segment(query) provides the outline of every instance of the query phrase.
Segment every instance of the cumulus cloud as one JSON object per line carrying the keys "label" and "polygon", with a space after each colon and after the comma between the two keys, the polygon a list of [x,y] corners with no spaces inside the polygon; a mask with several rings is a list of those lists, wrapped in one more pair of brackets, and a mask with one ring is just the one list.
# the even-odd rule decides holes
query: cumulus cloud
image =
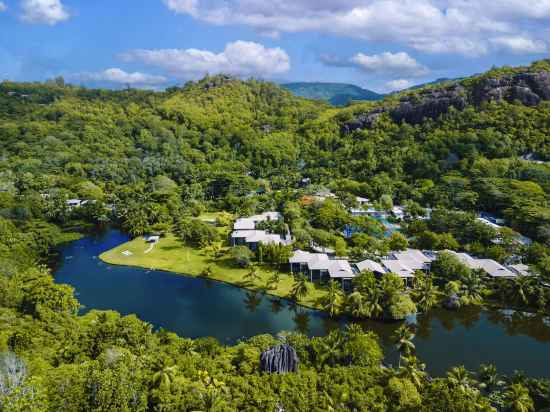
{"label": "cumulus cloud", "polygon": [[4,2],[0,1],[0,12],[3,12],[7,10],[7,7]]}
{"label": "cumulus cloud", "polygon": [[396,79],[398,80],[393,80],[386,83],[386,87],[387,91],[397,91],[409,88],[413,85],[411,81],[406,79]]}
{"label": "cumulus cloud", "polygon": [[21,16],[22,20],[29,23],[54,25],[58,23],[69,19],[70,15],[60,0],[22,0],[22,10],[23,12]]}
{"label": "cumulus cloud", "polygon": [[466,55],[479,55],[487,53],[495,45],[487,39],[505,36],[516,36],[526,29],[534,39],[538,25],[543,25],[550,17],[550,0],[493,0],[489,2],[484,0],[352,0],[346,1],[334,0],[228,0],[221,2],[207,0],[163,0],[170,9],[178,13],[188,14],[200,20],[218,25],[240,24],[255,28],[259,32],[274,36],[282,32],[316,31],[372,41],[399,42],[420,51],[432,53],[460,53]]}
{"label": "cumulus cloud", "polygon": [[84,73],[77,76],[81,81],[87,81],[106,82],[122,84],[139,85],[156,85],[165,84],[168,80],[166,77],[153,75],[137,72],[130,73],[118,68],[111,68],[100,72],[92,73]]}
{"label": "cumulus cloud", "polygon": [[179,78],[194,78],[202,76],[206,73],[214,74],[219,73],[225,73],[240,76],[260,76],[269,77],[287,72],[290,68],[290,59],[287,53],[281,48],[267,48],[259,43],[240,41],[227,44],[223,52],[217,53],[208,50],[190,49],[156,49],[152,50],[140,49],[125,53],[121,56],[124,61],[137,61],[149,65],[161,68],[167,71],[172,75]]}
{"label": "cumulus cloud", "polygon": [[422,76],[428,74],[429,70],[424,66],[419,63],[413,58],[404,52],[393,53],[389,52],[385,52],[380,54],[370,55],[359,53],[351,58],[351,62],[355,64],[360,69],[368,73],[374,73],[390,75],[413,76]]}
{"label": "cumulus cloud", "polygon": [[348,59],[343,59],[329,55],[322,55],[320,59],[322,63],[328,66],[339,67],[354,67],[368,74],[379,75],[388,78],[417,77],[427,75],[430,71],[427,67],[421,64],[412,57],[407,52],[399,52],[395,53],[389,52],[385,52],[378,54],[369,55],[362,53],[358,53]]}
{"label": "cumulus cloud", "polygon": [[528,37],[520,36],[504,36],[491,39],[491,43],[497,47],[497,48],[517,54],[543,53],[547,51],[547,45],[544,41],[540,40],[535,40]]}

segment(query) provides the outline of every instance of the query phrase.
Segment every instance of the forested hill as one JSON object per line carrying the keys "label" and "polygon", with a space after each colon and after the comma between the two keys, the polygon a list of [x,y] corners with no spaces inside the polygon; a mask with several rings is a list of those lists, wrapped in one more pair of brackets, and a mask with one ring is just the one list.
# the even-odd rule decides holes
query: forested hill
{"label": "forested hill", "polygon": [[542,161],[550,160],[550,94],[548,61],[540,61],[527,68],[502,68],[476,77],[424,88],[389,97],[380,102],[369,102],[338,109],[294,96],[273,84],[256,81],[245,82],[225,76],[211,77],[160,93],[133,90],[125,91],[90,90],[55,84],[20,84],[4,82],[0,85],[0,138],[3,142],[0,166],[0,186],[7,193],[38,192],[62,190],[73,196],[90,196],[82,187],[94,186],[101,195],[109,197],[122,190],[130,192],[147,185],[160,176],[170,178],[185,194],[178,207],[210,200],[218,202],[230,209],[254,210],[256,200],[247,198],[243,203],[239,198],[266,185],[271,189],[294,188],[302,177],[310,177],[314,183],[338,186],[352,192],[375,198],[388,193],[397,203],[410,199],[421,203],[465,210],[484,210],[507,216],[521,231],[541,240],[550,240],[550,210],[547,203],[550,190],[550,173],[546,164],[520,160],[521,156]]}
{"label": "forested hill", "polygon": [[370,90],[361,88],[352,84],[338,83],[312,82],[300,82],[296,83],[289,83],[280,85],[284,88],[289,90],[297,96],[303,97],[311,99],[324,100],[335,106],[344,106],[353,101],[374,101],[383,99],[384,96]]}
{"label": "forested hill", "polygon": [[[324,246],[383,255],[390,249],[379,223],[368,218],[354,218],[366,231],[345,241],[341,234],[352,218],[347,210],[359,195],[380,201],[389,211],[394,202],[412,210],[436,209],[431,219],[403,223],[412,240],[435,250],[454,249],[501,261],[521,255],[536,275],[521,277],[512,289],[504,282],[498,293],[509,302],[548,314],[550,298],[547,287],[550,275],[550,61],[539,61],[530,67],[497,69],[477,77],[433,86],[343,108],[295,96],[274,84],[216,76],[163,92],[91,90],[65,85],[61,78],[49,83],[0,83],[0,378],[0,411],[268,411],[284,409],[290,411],[362,410],[427,412],[444,411],[493,411],[492,405],[523,405],[521,411],[548,408],[550,382],[514,374],[503,392],[497,371],[487,366],[477,379],[462,367],[452,369],[446,377],[427,379],[422,362],[413,356],[404,357],[398,368],[381,367],[382,353],[376,337],[355,325],[312,340],[296,332],[283,336],[300,357],[299,372],[285,375],[261,373],[259,354],[280,340],[263,334],[227,348],[212,338],[188,339],[163,330],[157,332],[134,316],[94,311],[78,317],[79,303],[70,287],[55,283],[47,266],[57,245],[75,237],[74,230],[115,223],[133,236],[179,228],[199,239],[218,236],[217,230],[195,217],[207,211],[227,211],[243,217],[268,210],[282,210],[298,246],[307,247],[314,241]],[[513,233],[503,231],[501,243],[494,243],[496,232],[474,219],[478,211],[492,212],[535,242],[529,246],[517,245]],[[468,270],[464,279],[448,282],[444,293],[467,293],[480,299],[493,290],[482,289]],[[319,188],[330,188],[342,201],[306,202]],[[397,337],[401,351],[410,350],[411,331],[402,327],[403,335]],[[396,297],[403,283],[396,287],[390,277],[387,286]],[[87,200],[81,207],[69,207],[68,199]],[[359,301],[362,305],[383,308],[377,300]],[[459,276],[460,262],[448,269],[452,276]],[[366,285],[381,300],[386,291]]]}

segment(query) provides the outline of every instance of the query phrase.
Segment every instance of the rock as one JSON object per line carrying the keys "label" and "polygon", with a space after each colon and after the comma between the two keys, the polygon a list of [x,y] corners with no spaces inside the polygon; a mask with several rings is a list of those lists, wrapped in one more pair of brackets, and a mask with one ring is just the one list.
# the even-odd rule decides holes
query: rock
{"label": "rock", "polygon": [[550,100],[550,73],[543,71],[538,72],[530,72],[504,76],[497,78],[489,78],[481,80],[474,85],[472,92],[471,102],[476,105],[486,102],[493,101],[518,101],[527,106],[533,106],[537,105],[543,100]]}
{"label": "rock", "polygon": [[260,357],[260,367],[263,372],[285,374],[283,373],[295,372],[297,371],[299,359],[295,350],[293,347],[287,344],[281,344],[270,349],[262,353]]}
{"label": "rock", "polygon": [[461,305],[460,303],[460,299],[457,294],[454,294],[447,298],[443,301],[443,305],[446,309],[451,310],[457,310],[459,309]]}
{"label": "rock", "polygon": [[419,95],[407,96],[401,99],[399,106],[391,110],[390,114],[393,120],[398,123],[404,121],[410,124],[419,124],[426,118],[435,119],[441,115],[447,113],[452,106],[458,110],[463,110],[467,104],[467,95],[466,90],[462,85],[455,84],[439,89],[429,89],[422,91]]}
{"label": "rock", "polygon": [[348,134],[354,131],[372,127],[380,116],[384,113],[389,113],[392,119],[397,123],[404,122],[411,124],[419,124],[425,119],[436,119],[443,114],[447,113],[450,109],[463,110],[469,105],[479,106],[484,103],[493,101],[497,102],[506,101],[511,102],[518,101],[527,106],[537,106],[541,101],[550,100],[550,73],[545,71],[527,72],[475,80],[473,84],[467,88],[459,83],[450,84],[424,89],[412,94],[406,94],[400,100],[398,105],[392,108],[384,107],[361,113],[355,115],[355,118],[344,123],[341,128],[341,133]]}
{"label": "rock", "polygon": [[358,114],[354,120],[344,123],[341,128],[341,132],[344,134],[348,134],[354,131],[372,127],[380,115],[385,112],[385,108],[379,108],[369,112],[363,113]]}

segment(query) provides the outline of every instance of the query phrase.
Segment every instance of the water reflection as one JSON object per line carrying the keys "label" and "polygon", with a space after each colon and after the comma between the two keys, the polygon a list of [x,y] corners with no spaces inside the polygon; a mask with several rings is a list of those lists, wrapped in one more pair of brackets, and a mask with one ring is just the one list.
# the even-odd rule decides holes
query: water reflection
{"label": "water reflection", "polygon": [[[282,331],[296,330],[311,336],[324,335],[346,324],[347,319],[332,319],[325,314],[298,306],[293,302],[256,292],[247,291],[208,279],[191,278],[158,271],[106,265],[97,258],[100,253],[126,241],[128,237],[116,230],[109,231],[82,239],[64,247],[55,272],[56,281],[73,285],[85,310],[93,309],[113,309],[125,314],[133,313],[156,326],[190,337],[212,336],[229,345],[241,338],[266,333],[275,335]],[[455,312],[438,309],[417,316],[415,342],[418,356],[427,363],[429,372],[436,375],[444,373],[449,367],[462,364],[471,369],[477,369],[480,363],[493,363],[504,373],[510,373],[517,369],[524,369],[529,375],[550,377],[550,345],[550,321],[548,317],[520,312],[468,307]],[[398,362],[391,335],[400,324],[368,321],[359,322],[364,329],[375,332],[379,336],[389,364]]]}

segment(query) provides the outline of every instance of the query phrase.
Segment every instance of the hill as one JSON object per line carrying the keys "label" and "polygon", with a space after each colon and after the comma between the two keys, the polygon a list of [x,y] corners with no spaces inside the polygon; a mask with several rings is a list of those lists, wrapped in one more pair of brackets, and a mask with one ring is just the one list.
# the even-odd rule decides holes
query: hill
{"label": "hill", "polygon": [[298,82],[280,85],[290,91],[297,96],[303,97],[311,99],[324,100],[335,106],[345,106],[351,101],[373,101],[380,100],[385,96],[369,90],[361,88],[352,84],[338,83],[310,82]]}

